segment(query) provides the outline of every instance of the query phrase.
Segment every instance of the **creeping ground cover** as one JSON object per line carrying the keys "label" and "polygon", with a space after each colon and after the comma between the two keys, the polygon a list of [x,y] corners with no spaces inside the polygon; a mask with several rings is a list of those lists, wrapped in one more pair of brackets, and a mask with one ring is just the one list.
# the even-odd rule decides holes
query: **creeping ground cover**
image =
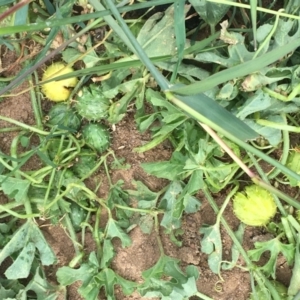
{"label": "creeping ground cover", "polygon": [[267,1],[245,3],[223,0],[161,0],[143,1],[111,0],[21,1],[1,0],[0,8],[0,299],[48,299],[106,299],[110,300],[149,299],[177,300],[192,299],[216,299],[295,300],[300,298],[300,207],[299,196],[300,174],[299,118],[300,104],[300,5],[298,1]]}

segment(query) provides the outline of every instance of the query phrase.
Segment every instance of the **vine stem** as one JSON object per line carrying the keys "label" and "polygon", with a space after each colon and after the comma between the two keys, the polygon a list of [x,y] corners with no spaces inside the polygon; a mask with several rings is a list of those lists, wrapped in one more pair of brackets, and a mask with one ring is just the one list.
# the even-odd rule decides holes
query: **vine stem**
{"label": "vine stem", "polygon": [[162,243],[161,238],[160,240],[159,226],[158,215],[156,215],[154,216],[155,224],[155,230],[157,234],[157,240],[159,248],[161,255],[161,256],[165,255],[164,249]]}
{"label": "vine stem", "polygon": [[[282,130],[283,139],[283,143],[281,159],[280,163],[281,162],[285,166],[289,155],[290,144],[289,131],[285,130]],[[281,171],[277,168],[275,168],[268,174],[268,178],[271,179],[275,178],[280,172]],[[287,124],[286,114],[282,113],[281,115],[284,119],[285,120],[285,124]]]}
{"label": "vine stem", "polygon": [[[75,252],[75,257],[79,257],[83,256],[81,254],[82,246],[78,241],[73,225],[69,216],[66,212],[62,219],[62,221],[67,230],[69,236],[73,244]],[[60,206],[61,211],[65,211],[64,210],[63,206],[58,203],[59,208]]]}
{"label": "vine stem", "polygon": [[222,215],[231,199],[233,196],[237,191],[239,187],[238,183],[230,192],[227,196],[219,211],[217,215],[216,222],[218,224],[220,223]]}
{"label": "vine stem", "polygon": [[97,210],[96,214],[96,218],[94,228],[94,230],[92,231],[94,239],[95,239],[97,251],[96,250],[98,260],[99,262],[101,261],[101,257],[103,253],[102,254],[102,249],[101,242],[99,234],[100,223],[101,215],[101,208],[100,206]]}
{"label": "vine stem", "polygon": [[[263,281],[266,286],[269,290],[274,300],[281,300],[281,299],[277,292],[275,288],[270,282],[257,268],[252,262],[249,258],[246,252],[240,243],[232,230],[224,218],[224,217],[220,216],[220,218],[221,222],[225,229],[227,233],[230,237],[243,258],[247,266],[250,271],[250,275],[252,273],[256,280],[259,284]],[[209,192],[207,187],[204,187],[203,190],[204,194],[210,205],[216,214],[218,215],[220,211],[217,205]]]}
{"label": "vine stem", "polygon": [[49,132],[41,130],[32,126],[25,124],[13,119],[2,116],[0,116],[0,120],[2,120],[16,125],[26,130],[28,130],[37,133],[41,135],[48,135],[49,133]]}
{"label": "vine stem", "polygon": [[[11,144],[11,150],[10,148],[12,158],[18,159],[17,148],[18,148],[18,144],[22,135],[23,135],[23,132],[20,132],[13,140]],[[22,200],[23,204],[24,204],[25,210],[27,215],[31,215],[33,213],[32,210],[31,204],[29,199],[27,193],[26,194]],[[16,170],[19,168],[18,164],[16,160],[12,160],[12,165]],[[15,175],[15,176],[17,179],[21,179],[20,173],[16,171]]]}

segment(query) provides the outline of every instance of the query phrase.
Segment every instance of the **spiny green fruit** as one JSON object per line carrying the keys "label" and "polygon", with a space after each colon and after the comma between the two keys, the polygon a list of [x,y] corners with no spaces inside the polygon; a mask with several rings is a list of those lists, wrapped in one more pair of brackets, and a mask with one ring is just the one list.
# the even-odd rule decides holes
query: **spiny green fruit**
{"label": "spiny green fruit", "polygon": [[84,126],[82,132],[83,139],[85,140],[86,144],[96,151],[101,154],[102,153],[110,146],[110,136],[107,127],[103,125],[91,123]]}
{"label": "spiny green fruit", "polygon": [[254,226],[261,226],[266,225],[275,214],[276,212],[276,205],[272,196],[268,191],[261,187],[256,185],[252,185],[245,188],[245,193],[238,192],[235,196],[233,203],[233,209],[235,214],[241,221],[247,225]]}
{"label": "spiny green fruit", "polygon": [[71,169],[73,170],[74,174],[80,178],[82,178],[86,176],[95,166],[97,162],[97,154],[91,149],[86,149],[82,148],[81,150],[82,150],[79,154],[76,161],[72,167]]}
{"label": "spiny green fruit", "polygon": [[75,231],[77,232],[81,230],[81,223],[85,221],[87,214],[86,210],[85,210],[76,203],[74,202],[73,201],[70,205],[70,215],[71,221],[73,225]]}
{"label": "spiny green fruit", "polygon": [[110,106],[110,101],[103,94],[100,87],[93,84],[88,87],[84,87],[78,94],[76,98],[76,102],[75,107],[80,115],[90,121],[98,121],[102,119],[106,119],[108,115],[108,111]]}
{"label": "spiny green fruit", "polygon": [[77,131],[79,128],[81,124],[81,119],[75,111],[75,110],[70,107],[67,104],[63,103],[59,103],[51,107],[48,116],[49,118],[48,123],[51,125],[57,125],[63,128],[69,129],[73,131]]}

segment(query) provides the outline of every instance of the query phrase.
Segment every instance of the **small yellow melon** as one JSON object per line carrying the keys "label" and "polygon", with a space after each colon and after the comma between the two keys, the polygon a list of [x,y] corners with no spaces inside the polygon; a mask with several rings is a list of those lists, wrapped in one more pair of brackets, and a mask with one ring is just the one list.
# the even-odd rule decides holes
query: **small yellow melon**
{"label": "small yellow melon", "polygon": [[245,193],[238,192],[235,196],[233,203],[233,209],[235,214],[241,221],[247,225],[254,226],[262,226],[267,224],[274,216],[276,212],[276,205],[272,196],[268,191],[261,187],[256,185],[252,185],[245,188]]}
{"label": "small yellow melon", "polygon": [[[71,93],[68,88],[73,87],[77,84],[78,80],[75,76],[71,78],[65,79],[57,81],[52,81],[42,85],[42,90],[46,97],[50,100],[57,102],[63,101],[67,100]],[[53,64],[46,69],[43,75],[42,81],[50,80],[49,79],[70,73],[74,71],[71,67],[66,67],[64,63],[59,62]]]}

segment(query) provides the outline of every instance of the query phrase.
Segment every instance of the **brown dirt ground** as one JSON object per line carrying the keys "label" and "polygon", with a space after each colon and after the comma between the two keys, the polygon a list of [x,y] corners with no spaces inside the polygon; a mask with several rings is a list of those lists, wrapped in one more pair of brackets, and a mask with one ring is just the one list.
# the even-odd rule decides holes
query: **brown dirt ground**
{"label": "brown dirt ground", "polygon": [[[175,258],[179,258],[183,269],[189,264],[195,265],[200,272],[200,277],[197,283],[198,290],[214,299],[223,300],[243,300],[249,297],[250,287],[249,276],[239,268],[222,272],[223,281],[209,270],[206,254],[201,253],[200,246],[201,237],[198,231],[202,224],[215,224],[215,215],[204,196],[200,192],[197,197],[203,202],[200,211],[194,214],[184,215],[182,228],[185,232],[181,235],[182,247],[175,246],[161,230],[160,234],[166,254]],[[118,157],[124,157],[131,166],[129,170],[120,170],[112,171],[112,179],[114,183],[121,179],[125,181],[125,188],[133,189],[132,180],[139,180],[143,182],[153,191],[158,191],[165,186],[166,181],[155,178],[146,174],[140,167],[141,163],[168,159],[172,153],[167,143],[158,146],[154,149],[142,154],[134,153],[132,149],[150,140],[149,133],[141,134],[136,130],[132,114],[128,114],[126,118],[117,125],[112,137],[112,147]],[[155,231],[148,235],[143,233],[137,226],[129,234],[132,240],[132,245],[124,250],[117,239],[114,243],[116,255],[112,263],[113,269],[127,279],[142,282],[141,272],[152,267],[159,258],[159,252]],[[60,226],[41,226],[45,236],[58,258],[58,265],[45,269],[50,280],[55,281],[55,272],[59,267],[68,265],[74,254],[73,246],[68,236]],[[14,97],[4,99],[0,104],[0,115],[28,124],[34,124],[34,119],[32,111],[30,98],[28,92]],[[265,232],[261,229],[247,227],[244,239],[244,249],[253,248],[253,242],[259,238],[264,238]],[[278,280],[285,284],[289,283],[291,270],[282,259],[278,271]],[[0,133],[0,150],[5,153],[9,153],[10,145],[15,133]],[[224,260],[231,260],[231,241],[222,227],[222,238],[224,254]],[[231,204],[225,211],[224,216],[234,231],[237,229],[239,222],[232,213]],[[76,291],[81,283],[77,282],[68,288],[68,300],[78,300],[82,299]],[[116,288],[117,300],[136,300],[143,299],[136,293],[125,297],[120,290]],[[87,254],[95,249],[91,233],[86,233],[85,249]],[[7,66],[16,59],[11,53],[7,53],[5,59],[2,58],[2,67]],[[224,191],[214,196],[220,207],[228,191]],[[33,159],[27,164],[26,169],[34,169],[38,168],[39,161]],[[101,197],[109,191],[105,181],[101,187]],[[12,92],[17,93],[27,87],[26,82]],[[0,192],[0,203],[4,203],[8,200]],[[0,121],[0,127],[3,128],[11,125]],[[94,175],[101,179],[101,171]],[[98,299],[106,299],[101,294]],[[16,66],[15,73],[19,71]]]}

